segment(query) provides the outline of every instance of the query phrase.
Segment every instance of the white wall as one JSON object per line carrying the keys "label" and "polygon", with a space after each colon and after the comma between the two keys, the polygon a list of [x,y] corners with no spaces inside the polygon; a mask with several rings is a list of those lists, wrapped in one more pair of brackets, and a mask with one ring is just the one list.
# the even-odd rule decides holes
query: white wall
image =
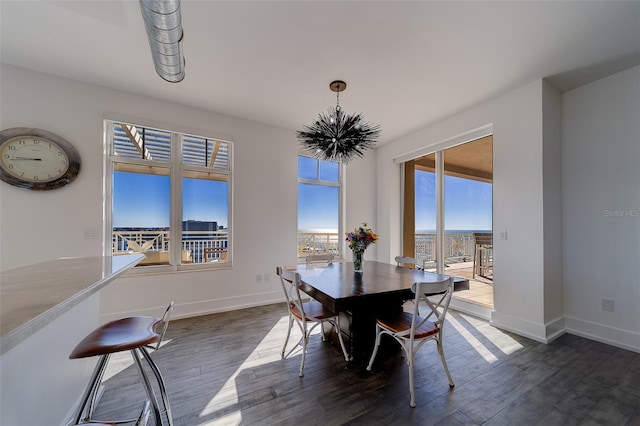
{"label": "white wall", "polygon": [[[102,291],[101,304],[103,319],[127,313],[161,313],[170,299],[176,301],[175,317],[230,309],[281,300],[279,283],[274,275],[276,265],[296,263],[297,163],[298,144],[293,130],[277,128],[259,123],[55,77],[2,64],[1,128],[21,126],[38,127],[57,133],[75,145],[82,159],[82,169],[77,180],[62,189],[40,192],[19,189],[3,183],[0,187],[2,199],[0,222],[1,250],[0,269],[7,269],[65,256],[101,255],[102,239],[84,239],[85,230],[97,231],[98,236],[102,231],[103,119],[105,115],[115,115],[166,124],[170,129],[184,129],[233,138],[235,154],[234,163],[233,269],[128,277],[117,280]],[[363,159],[355,160],[346,167],[346,229],[366,219],[375,227],[375,151]],[[256,283],[256,274],[270,274],[270,282]],[[375,248],[367,257],[375,255]]]}
{"label": "white wall", "polygon": [[[281,288],[275,273],[276,265],[296,264],[297,192],[297,164],[298,144],[293,130],[279,128],[159,100],[112,90],[2,64],[0,71],[0,125],[2,129],[21,126],[43,128],[64,137],[78,149],[82,160],[82,168],[77,179],[66,187],[54,191],[37,192],[19,189],[0,182],[0,271],[65,256],[93,256],[102,254],[102,239],[85,239],[85,229],[101,235],[103,222],[103,120],[106,114],[166,124],[167,128],[232,138],[234,142],[233,239],[233,269],[122,277],[111,283],[101,291],[99,303],[102,321],[131,314],[161,315],[170,300],[176,301],[175,318],[282,301]],[[350,228],[365,220],[376,228],[375,155],[374,151],[361,160],[355,160],[346,167],[345,227]],[[58,391],[50,396],[64,414],[69,410],[68,403]],[[256,283],[256,274],[270,274],[268,282]],[[366,257],[375,256],[375,247]],[[48,367],[66,369],[66,365]],[[84,390],[78,387],[76,397]]]}
{"label": "white wall", "polygon": [[494,239],[494,301],[493,324],[541,341],[547,340],[544,314],[543,201],[543,182],[542,81],[536,81],[378,148],[377,186],[378,190],[378,222],[382,232],[387,232],[392,236],[378,247],[378,260],[388,261],[401,252],[400,179],[399,166],[393,163],[394,158],[425,147],[440,145],[444,141],[486,125],[493,125],[493,227],[495,232],[507,230],[508,240]]}
{"label": "white wall", "polygon": [[[494,308],[491,324],[543,342],[551,340],[566,331],[633,350],[640,351],[640,180],[640,69],[636,67],[561,95],[545,81],[535,81],[380,147],[377,160],[378,222],[380,230],[391,236],[378,246],[378,260],[389,261],[401,250],[400,179],[399,166],[393,163],[394,158],[433,146],[441,149],[449,139],[459,140],[460,135],[486,125],[492,125],[494,137],[493,227],[495,234],[506,229],[508,240],[494,239]],[[602,298],[614,299],[615,312],[603,312]]]}
{"label": "white wall", "polygon": [[[563,216],[564,308],[567,328],[574,333],[640,351],[640,67],[634,67],[563,94],[563,186],[564,212]],[[602,311],[602,299],[614,300],[614,312]]]}
{"label": "white wall", "polygon": [[544,266],[544,321],[547,327],[547,338],[551,338],[563,332],[563,298],[562,275],[562,133],[562,95],[547,82],[543,82],[543,186]]}

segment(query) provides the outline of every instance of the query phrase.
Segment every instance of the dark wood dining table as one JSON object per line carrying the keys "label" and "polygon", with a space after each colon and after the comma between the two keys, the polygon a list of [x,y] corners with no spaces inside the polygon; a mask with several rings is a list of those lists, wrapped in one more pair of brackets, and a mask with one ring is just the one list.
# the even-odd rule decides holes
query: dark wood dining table
{"label": "dark wood dining table", "polygon": [[361,364],[367,362],[372,352],[375,341],[375,320],[377,316],[392,314],[402,310],[404,302],[415,297],[411,289],[413,283],[417,282],[430,281],[441,276],[437,274],[375,261],[366,261],[362,273],[354,271],[353,262],[335,262],[329,265],[300,265],[290,268],[300,274],[302,283],[301,288],[305,293],[340,315],[342,332],[354,361]]}

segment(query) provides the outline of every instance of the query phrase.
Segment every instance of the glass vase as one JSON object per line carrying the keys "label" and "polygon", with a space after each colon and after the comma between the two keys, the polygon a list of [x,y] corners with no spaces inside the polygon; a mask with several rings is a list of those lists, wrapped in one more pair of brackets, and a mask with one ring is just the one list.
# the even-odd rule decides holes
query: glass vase
{"label": "glass vase", "polygon": [[364,260],[364,250],[353,250],[352,252],[353,254],[354,272],[363,272]]}

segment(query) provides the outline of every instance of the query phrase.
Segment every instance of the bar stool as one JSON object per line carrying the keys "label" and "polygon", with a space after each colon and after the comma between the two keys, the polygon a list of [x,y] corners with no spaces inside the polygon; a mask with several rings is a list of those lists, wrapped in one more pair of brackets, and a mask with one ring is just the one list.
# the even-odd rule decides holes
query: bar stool
{"label": "bar stool", "polygon": [[[169,426],[173,425],[165,384],[159,369],[151,358],[148,349],[158,350],[167,329],[170,315],[175,302],[171,302],[161,318],[145,316],[135,316],[112,321],[105,324],[95,330],[83,339],[74,349],[68,358],[73,359],[100,356],[74,417],[74,425],[90,424],[94,426],[102,424],[112,425],[126,423],[138,425],[145,425],[149,414],[149,405],[153,408],[156,426],[163,424],[157,400],[148,377],[144,370],[141,359],[144,359],[153,372],[160,391],[163,405],[163,412],[167,419]],[[111,354],[127,350],[130,351],[140,376],[147,395],[144,407],[138,419],[102,422],[91,418],[95,409],[98,391]]]}

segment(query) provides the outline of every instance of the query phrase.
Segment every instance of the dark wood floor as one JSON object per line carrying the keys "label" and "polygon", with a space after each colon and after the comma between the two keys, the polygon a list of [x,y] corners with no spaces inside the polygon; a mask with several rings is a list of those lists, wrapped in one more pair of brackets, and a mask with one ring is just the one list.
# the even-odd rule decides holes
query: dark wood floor
{"label": "dark wood floor", "polygon": [[[451,311],[445,330],[445,353],[456,387],[450,390],[433,342],[421,349],[416,366],[416,408],[409,408],[407,367],[402,357],[396,356],[376,365],[372,374],[362,366],[347,365],[340,353],[329,343],[323,343],[318,335],[313,336],[308,351],[304,378],[298,378],[300,353],[281,361],[280,354],[287,327],[285,304],[279,304],[181,320],[171,321],[164,346],[152,354],[165,378],[176,425],[470,425],[640,425],[640,354],[567,334],[547,346],[491,327],[486,321]],[[114,357],[107,375],[106,388],[96,414],[101,418],[121,418],[135,412],[141,405],[143,392],[129,356]]]}

